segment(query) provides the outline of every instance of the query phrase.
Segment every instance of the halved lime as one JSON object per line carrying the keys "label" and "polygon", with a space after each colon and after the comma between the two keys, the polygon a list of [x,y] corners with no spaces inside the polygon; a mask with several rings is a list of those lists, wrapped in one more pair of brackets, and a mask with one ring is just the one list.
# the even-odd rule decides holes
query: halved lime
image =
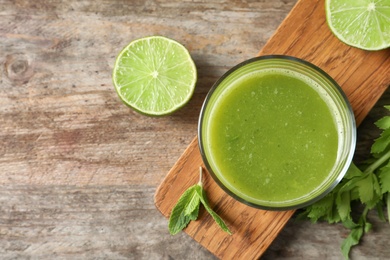
{"label": "halved lime", "polygon": [[325,5],[327,21],[331,30],[340,40],[349,45],[366,50],[379,50],[384,49],[390,46],[390,0],[326,0]]}
{"label": "halved lime", "polygon": [[150,36],[133,41],[121,51],[116,60],[113,71],[113,82],[119,96],[124,103],[140,113],[152,116],[160,116],[169,114],[177,110],[186,104],[191,98],[193,94],[197,78],[197,72],[196,67],[187,49],[182,45],[174,40],[159,36]]}

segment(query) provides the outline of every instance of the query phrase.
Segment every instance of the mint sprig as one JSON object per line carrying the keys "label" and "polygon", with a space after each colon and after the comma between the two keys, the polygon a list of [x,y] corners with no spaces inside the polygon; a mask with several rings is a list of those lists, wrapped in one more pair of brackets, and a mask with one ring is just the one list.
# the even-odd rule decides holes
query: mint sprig
{"label": "mint sprig", "polygon": [[212,217],[220,227],[224,231],[231,235],[231,232],[225,223],[219,215],[212,210],[208,202],[206,194],[203,187],[203,169],[201,166],[199,170],[200,173],[199,182],[196,184],[188,188],[181,196],[176,204],[172,210],[169,220],[168,228],[172,236],[173,235],[177,234],[187,226],[191,220],[195,221],[198,217],[200,205],[202,203],[206,210]]}
{"label": "mint sprig", "polygon": [[[387,217],[390,224],[390,116],[386,116],[374,123],[379,129],[383,130],[379,138],[375,139],[371,149],[371,158],[367,159],[368,164],[359,168],[355,164],[351,164],[350,168],[343,179],[335,188],[335,189],[322,199],[304,209],[299,217],[308,217],[312,222],[323,221],[330,223],[342,223],[346,228],[350,229],[350,233],[346,239],[342,242],[341,250],[345,259],[349,259],[349,254],[353,246],[358,245],[363,235],[372,229],[372,225],[367,218],[369,211],[373,210],[377,210],[379,216],[382,220],[386,221],[384,210],[387,206]],[[360,207],[352,207],[352,204],[360,204]],[[390,106],[385,106],[386,110],[390,110]],[[361,208],[364,210],[355,210]],[[353,218],[352,216],[358,216]]]}

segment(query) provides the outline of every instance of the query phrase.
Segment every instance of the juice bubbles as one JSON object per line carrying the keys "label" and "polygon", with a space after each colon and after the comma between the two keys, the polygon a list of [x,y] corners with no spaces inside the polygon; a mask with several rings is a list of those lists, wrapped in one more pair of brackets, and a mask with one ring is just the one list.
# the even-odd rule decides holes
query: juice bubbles
{"label": "juice bubbles", "polygon": [[213,87],[206,99],[199,122],[199,141],[202,156],[207,168],[220,186],[232,196],[243,202],[256,207],[276,210],[298,208],[309,204],[327,194],[343,177],[352,159],[356,138],[354,117],[347,100],[335,82],[321,70],[313,65],[295,58],[283,56],[267,56],[252,59],[237,66],[224,75]]}

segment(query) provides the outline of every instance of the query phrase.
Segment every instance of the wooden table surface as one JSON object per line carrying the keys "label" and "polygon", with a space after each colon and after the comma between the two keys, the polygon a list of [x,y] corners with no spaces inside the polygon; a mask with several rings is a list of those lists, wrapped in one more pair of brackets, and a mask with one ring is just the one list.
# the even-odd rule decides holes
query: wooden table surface
{"label": "wooden table surface", "polygon": [[[155,208],[153,198],[156,188],[196,134],[197,122],[202,103],[213,82],[232,66],[256,55],[295,4],[296,0],[225,1],[221,0],[182,1],[178,0],[108,0],[96,1],[80,0],[59,1],[0,0],[0,249],[0,259],[215,259],[212,255],[183,232],[175,236],[168,235],[167,221]],[[197,66],[199,78],[194,96],[187,106],[173,115],[161,118],[152,118],[137,114],[122,104],[111,83],[111,73],[116,55],[128,43],[137,38],[150,35],[163,35],[179,41],[189,49]],[[264,255],[263,259],[342,259],[339,246],[348,233],[341,225],[316,224],[292,219]],[[370,216],[375,229],[364,237],[364,242],[350,254],[355,259],[386,259],[390,254],[390,225],[379,220],[375,213]],[[365,159],[373,139],[380,133],[372,123],[388,113],[382,106],[390,103],[390,91],[386,91],[358,130],[358,145],[355,158],[357,164]]]}

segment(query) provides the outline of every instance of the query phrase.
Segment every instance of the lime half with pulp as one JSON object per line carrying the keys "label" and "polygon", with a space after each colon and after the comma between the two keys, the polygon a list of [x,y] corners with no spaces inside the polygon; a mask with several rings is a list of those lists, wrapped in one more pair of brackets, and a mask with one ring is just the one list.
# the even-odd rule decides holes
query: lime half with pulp
{"label": "lime half with pulp", "polygon": [[366,50],[379,50],[384,49],[390,46],[390,0],[326,0],[325,5],[327,22],[332,32],[342,41],[351,46]]}
{"label": "lime half with pulp", "polygon": [[160,116],[169,114],[177,110],[186,104],[191,98],[194,91],[197,78],[197,72],[196,67],[187,49],[182,45],[174,40],[159,36],[150,36],[133,41],[121,51],[116,60],[113,71],[113,82],[117,92],[122,101],[127,105],[140,113],[152,116]]}

